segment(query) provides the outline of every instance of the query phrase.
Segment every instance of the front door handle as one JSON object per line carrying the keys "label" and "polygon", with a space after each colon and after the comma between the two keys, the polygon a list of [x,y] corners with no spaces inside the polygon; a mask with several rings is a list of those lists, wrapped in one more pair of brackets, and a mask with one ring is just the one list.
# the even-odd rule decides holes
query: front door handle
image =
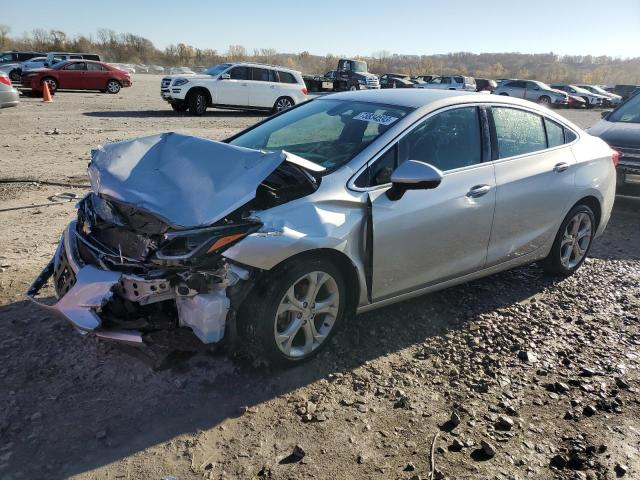
{"label": "front door handle", "polygon": [[561,162],[561,163],[556,164],[553,169],[553,171],[558,173],[561,172],[565,171],[569,168],[569,164],[565,162]]}
{"label": "front door handle", "polygon": [[469,197],[475,198],[480,197],[486,194],[491,190],[491,186],[486,184],[484,185],[477,185],[471,188],[467,194],[468,198]]}

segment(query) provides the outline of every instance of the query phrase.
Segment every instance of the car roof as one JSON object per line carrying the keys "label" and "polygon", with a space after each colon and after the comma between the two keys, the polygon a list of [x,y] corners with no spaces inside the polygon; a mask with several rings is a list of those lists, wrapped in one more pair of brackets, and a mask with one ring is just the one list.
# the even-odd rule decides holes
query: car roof
{"label": "car roof", "polygon": [[382,89],[378,90],[364,90],[343,92],[320,96],[317,100],[328,99],[347,101],[357,101],[382,104],[419,109],[436,104],[440,107],[465,103],[509,104],[535,110],[555,118],[556,115],[547,109],[527,100],[506,96],[487,95],[479,93],[454,90],[422,89]]}
{"label": "car roof", "polygon": [[225,62],[225,64],[236,65],[242,65],[258,67],[262,67],[270,69],[276,69],[290,72],[295,73],[300,73],[300,71],[290,68],[283,66],[270,64],[266,64],[246,61],[247,62]]}

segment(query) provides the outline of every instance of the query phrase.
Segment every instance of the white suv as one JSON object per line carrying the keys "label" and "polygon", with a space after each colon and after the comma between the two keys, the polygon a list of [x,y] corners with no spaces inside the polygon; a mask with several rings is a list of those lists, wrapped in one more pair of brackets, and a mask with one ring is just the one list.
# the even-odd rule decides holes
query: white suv
{"label": "white suv", "polygon": [[283,67],[245,62],[219,64],[209,69],[205,74],[191,75],[172,75],[163,78],[161,82],[161,97],[169,103],[175,111],[182,112],[187,110],[194,115],[203,115],[208,107],[267,110],[275,113],[307,100],[307,90],[300,72]]}

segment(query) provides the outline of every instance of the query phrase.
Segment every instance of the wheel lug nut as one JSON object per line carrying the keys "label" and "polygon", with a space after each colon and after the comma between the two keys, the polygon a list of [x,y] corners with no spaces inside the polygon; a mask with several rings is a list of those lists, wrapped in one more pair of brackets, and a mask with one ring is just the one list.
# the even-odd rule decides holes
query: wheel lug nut
{"label": "wheel lug nut", "polygon": [[298,319],[302,318],[302,314],[300,313],[298,313],[297,316]]}
{"label": "wheel lug nut", "polygon": [[306,308],[307,308],[308,304],[307,302],[303,302],[303,307]]}

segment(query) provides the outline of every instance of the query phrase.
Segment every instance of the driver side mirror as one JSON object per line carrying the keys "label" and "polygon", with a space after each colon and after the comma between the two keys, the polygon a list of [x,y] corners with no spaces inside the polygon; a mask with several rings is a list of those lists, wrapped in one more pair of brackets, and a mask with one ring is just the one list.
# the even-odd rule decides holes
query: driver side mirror
{"label": "driver side mirror", "polygon": [[390,200],[399,200],[407,190],[430,189],[436,188],[443,181],[443,173],[435,167],[427,163],[415,160],[408,160],[403,163],[392,173],[391,178],[392,187],[386,193]]}
{"label": "driver side mirror", "polygon": [[220,80],[226,79],[230,79],[231,78],[230,74],[226,73],[222,73],[220,76]]}

